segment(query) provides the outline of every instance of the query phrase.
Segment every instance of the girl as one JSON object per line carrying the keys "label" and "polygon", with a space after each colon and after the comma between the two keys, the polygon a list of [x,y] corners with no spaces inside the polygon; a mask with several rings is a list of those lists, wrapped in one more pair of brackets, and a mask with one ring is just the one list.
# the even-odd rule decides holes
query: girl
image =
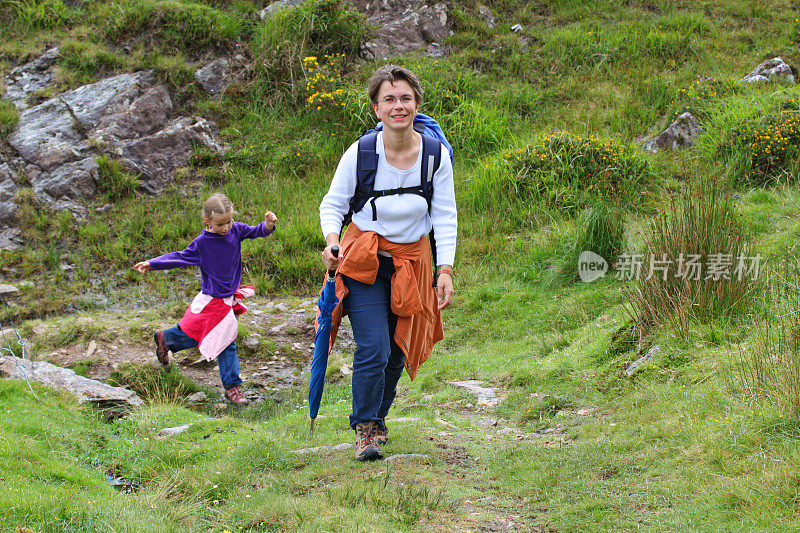
{"label": "girl", "polygon": [[135,268],[142,273],[152,270],[160,270],[199,265],[202,278],[201,292],[196,296],[177,326],[161,331],[154,332],[157,359],[167,369],[170,364],[168,351],[175,352],[197,346],[204,357],[209,361],[218,358],[220,375],[226,398],[234,404],[241,405],[249,403],[240,389],[239,364],[235,341],[238,331],[236,316],[247,310],[238,299],[254,295],[253,287],[240,287],[242,269],[241,240],[268,236],[274,231],[277,220],[276,215],[270,211],[265,212],[265,220],[256,226],[233,221],[234,209],[232,203],[224,194],[216,193],[208,198],[203,206],[203,219],[207,228],[182,251],[169,253],[136,264]]}

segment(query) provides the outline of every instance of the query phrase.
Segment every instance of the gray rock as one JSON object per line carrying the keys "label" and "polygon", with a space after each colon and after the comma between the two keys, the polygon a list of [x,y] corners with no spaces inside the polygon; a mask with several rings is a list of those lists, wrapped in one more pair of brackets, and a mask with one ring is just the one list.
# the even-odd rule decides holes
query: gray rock
{"label": "gray rock", "polygon": [[199,391],[191,395],[186,398],[186,401],[190,403],[199,403],[204,402],[207,398],[207,394],[203,391]]}
{"label": "gray rock", "polygon": [[689,147],[693,145],[697,137],[702,131],[699,121],[690,112],[686,112],[681,115],[660,134],[654,138],[646,142],[642,147],[643,150],[655,153],[666,148],[677,149],[684,147]]}
{"label": "gray rock", "polygon": [[428,454],[411,453],[409,454],[397,454],[386,457],[383,461],[390,463],[404,461],[430,461],[432,457]]}
{"label": "gray rock", "polygon": [[72,114],[80,123],[85,132],[96,128],[108,111],[113,112],[118,110],[127,101],[136,97],[153,84],[153,72],[147,71],[122,74],[98,81],[61,94],[58,98],[69,107]]}
{"label": "gray rock", "polygon": [[160,191],[174,175],[177,169],[186,165],[197,147],[204,147],[216,152],[226,151],[227,147],[217,139],[217,131],[216,124],[202,118],[194,118],[183,117],[174,120],[164,129],[152,135],[124,143],[121,151],[123,159],[142,174],[143,186],[152,193]]}
{"label": "gray rock", "polygon": [[482,387],[482,382],[477,380],[468,380],[466,381],[451,381],[450,385],[460,389],[464,390],[477,397],[477,404],[485,406],[492,407],[498,404],[500,400],[494,389]]}
{"label": "gray rock", "polygon": [[471,424],[476,426],[481,427],[487,428],[496,426],[499,422],[495,419],[489,418],[480,418],[482,419],[472,420]]}
{"label": "gray rock", "polygon": [[261,336],[258,334],[251,334],[246,338],[241,341],[242,347],[248,351],[255,352],[259,348],[261,340]]}
{"label": "gray rock", "polygon": [[172,103],[167,89],[160,85],[148,89],[141,93],[138,86],[127,89],[113,100],[100,118],[97,126],[88,133],[88,137],[101,142],[111,142],[136,138],[145,135],[153,134],[165,125],[173,109]]}
{"label": "gray rock", "polygon": [[0,225],[12,225],[16,219],[17,206],[14,200],[19,188],[13,178],[13,172],[7,164],[2,164],[0,167]]}
{"label": "gray rock", "polygon": [[[213,96],[217,96],[223,94],[229,83],[230,69],[230,65],[227,59],[223,58],[219,58],[208,65],[198,70],[195,74],[195,79],[207,93]],[[261,12],[268,10],[269,6]]]}
{"label": "gray rock", "polygon": [[795,78],[789,65],[785,63],[783,59],[779,57],[775,57],[764,61],[748,74],[738,81],[741,83],[752,83],[767,82],[784,81],[794,85]]}
{"label": "gray rock", "polygon": [[419,421],[421,419],[417,417],[402,417],[400,418],[395,419],[391,420],[388,420],[389,423],[403,423]]}
{"label": "gray rock", "polygon": [[6,229],[0,229],[0,250],[10,251],[18,249],[24,244],[21,238],[21,232],[19,228],[8,228]]}
{"label": "gray rock", "polygon": [[492,10],[485,6],[480,6],[478,10],[479,14],[486,24],[489,29],[494,29],[496,26],[496,22]]}
{"label": "gray rock", "polygon": [[341,443],[341,444],[326,446],[311,447],[299,449],[293,452],[300,455],[309,454],[328,453],[330,452],[342,450],[354,447],[354,445],[350,443]]}
{"label": "gray rock", "polygon": [[23,65],[14,68],[4,80],[7,91],[4,98],[14,104],[16,108],[22,110],[28,108],[28,99],[31,94],[45,89],[52,80],[52,74],[49,70],[58,58],[59,48],[55,47],[47,51],[36,59]]}
{"label": "gray rock", "polygon": [[260,19],[264,20],[272,16],[280,10],[299,5],[305,2],[305,0],[279,0],[271,3],[263,9],[259,14]]}
{"label": "gray rock", "polygon": [[0,284],[0,298],[14,294],[19,292],[18,288],[12,285],[6,284]]}
{"label": "gray rock", "polygon": [[652,346],[645,355],[641,357],[632,363],[626,368],[625,372],[627,376],[632,376],[643,363],[660,353],[661,349],[659,346]]}
{"label": "gray rock", "polygon": [[162,437],[171,437],[179,434],[184,432],[190,428],[194,424],[190,423],[184,425],[162,429],[157,432],[157,436]]}
{"label": "gray rock", "polygon": [[33,362],[7,358],[0,366],[0,374],[13,379],[26,379],[43,384],[51,388],[68,392],[74,396],[81,403],[91,402],[104,409],[114,409],[138,407],[144,404],[137,394],[125,388],[115,387],[77,375],[74,371],[56,366],[50,363],[42,361]]}
{"label": "gray rock", "polygon": [[58,98],[54,98],[21,112],[16,130],[8,138],[9,144],[16,149],[25,160],[35,164],[45,171],[68,162],[74,161],[82,158],[78,147],[83,139],[75,127],[76,122],[67,105]]}
{"label": "gray rock", "polygon": [[[384,59],[427,47],[432,43],[439,43],[452,34],[452,25],[446,4],[441,2],[430,5],[420,0],[405,0],[401,2],[394,2],[362,0],[350,0],[354,7],[368,16],[367,22],[379,26],[376,37],[362,46],[362,55],[368,59]],[[435,54],[441,54],[441,47],[436,46],[427,50]]]}
{"label": "gray rock", "polygon": [[[97,192],[96,180],[98,179],[98,166],[93,156],[76,162],[63,164],[49,173],[44,173],[32,181],[33,191],[47,203],[52,204],[46,197],[56,199],[69,198],[73,199],[86,198],[92,198]],[[69,205],[61,205],[62,208],[69,208]]]}

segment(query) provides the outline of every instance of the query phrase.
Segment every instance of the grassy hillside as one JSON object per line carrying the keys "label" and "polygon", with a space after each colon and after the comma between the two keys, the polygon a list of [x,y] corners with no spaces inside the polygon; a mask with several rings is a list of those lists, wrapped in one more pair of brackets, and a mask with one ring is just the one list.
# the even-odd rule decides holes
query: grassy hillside
{"label": "grassy hillside", "polygon": [[[513,523],[522,530],[792,530],[798,528],[798,341],[795,257],[799,232],[800,88],[781,84],[743,85],[736,82],[765,59],[780,56],[791,65],[800,65],[800,5],[791,1],[542,1],[486,1],[500,24],[490,30],[472,3],[451,2],[455,33],[444,43],[451,53],[438,59],[411,54],[395,60],[419,73],[426,92],[422,110],[440,120],[453,145],[460,221],[455,304],[445,315],[446,336],[413,383],[403,378],[394,416],[419,419],[393,424],[388,454],[425,454],[396,463],[355,464],[346,450],[321,455],[292,453],[299,448],[349,442],[347,379],[327,386],[317,433],[309,438],[301,388],[277,402],[212,420],[178,402],[153,402],[127,419],[108,424],[67,398],[36,387],[39,404],[21,383],[0,382],[0,489],[0,527],[53,531],[499,530]],[[328,0],[314,0],[261,22],[259,3],[237,2],[144,1],[65,3],[60,0],[0,2],[0,70],[3,74],[55,44],[62,45],[54,86],[43,98],[115,73],[151,68],[169,89],[178,112],[215,119],[231,149],[221,156],[199,152],[166,192],[151,197],[130,186],[135,177],[121,176],[88,207],[114,202],[112,210],[78,221],[37,204],[29,188],[17,195],[25,249],[0,254],[0,280],[34,282],[0,310],[0,318],[52,320],[70,313],[99,314],[111,310],[124,320],[155,309],[167,317],[180,312],[197,287],[192,273],[142,277],[130,268],[136,261],[182,247],[201,230],[200,198],[219,189],[231,197],[243,222],[255,222],[268,207],[282,219],[278,233],[244,245],[247,278],[263,298],[309,298],[320,280],[318,207],[341,153],[372,120],[363,85],[379,63],[358,60],[358,43],[373,33],[361,17]],[[576,281],[577,256],[588,248],[611,258],[620,254],[761,254],[765,261],[761,281],[702,280],[695,284],[619,281],[610,276],[589,284]],[[638,150],[640,143],[687,109],[700,119],[704,132],[693,149],[649,155]],[[243,54],[246,65],[220,101],[205,96],[192,75],[210,56]],[[473,378],[497,389],[503,401],[486,410],[447,383]],[[106,472],[138,481],[136,494],[117,494],[106,482]],[[197,425],[174,439],[155,439],[158,428],[192,422]],[[17,121],[14,109],[1,105],[0,136],[6,137]],[[624,370],[654,347],[658,352],[630,376]],[[487,417],[498,419],[504,432],[474,424]],[[77,267],[68,273],[58,268],[65,259]],[[347,357],[332,360],[332,377]]]}

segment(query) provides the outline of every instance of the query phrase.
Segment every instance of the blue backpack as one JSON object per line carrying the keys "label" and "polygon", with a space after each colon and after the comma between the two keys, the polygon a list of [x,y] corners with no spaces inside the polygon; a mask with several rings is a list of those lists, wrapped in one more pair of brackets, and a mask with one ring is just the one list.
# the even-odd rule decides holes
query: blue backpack
{"label": "blue backpack", "polygon": [[[344,217],[343,225],[347,225],[351,222],[353,214],[361,211],[369,201],[372,209],[372,219],[377,221],[377,213],[375,199],[380,197],[401,194],[418,194],[427,200],[429,213],[430,211],[433,192],[433,176],[439,167],[441,156],[441,144],[447,148],[452,162],[453,150],[437,121],[429,116],[419,113],[415,117],[413,127],[422,137],[422,159],[420,185],[375,191],[374,186],[379,156],[376,151],[377,135],[384,125],[380,121],[374,129],[366,131],[359,139],[357,162],[357,181],[355,193],[351,199],[348,213]],[[433,258],[434,268],[436,264],[435,238],[432,230],[429,236]]]}

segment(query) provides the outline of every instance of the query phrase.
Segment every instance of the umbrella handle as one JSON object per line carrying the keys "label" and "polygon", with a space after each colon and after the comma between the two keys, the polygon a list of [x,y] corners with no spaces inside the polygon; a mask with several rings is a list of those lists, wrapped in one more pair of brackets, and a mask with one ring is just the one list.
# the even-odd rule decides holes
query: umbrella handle
{"label": "umbrella handle", "polygon": [[[339,253],[339,249],[340,250],[338,245],[335,245],[331,247],[331,254],[332,254],[334,258],[338,258]],[[332,279],[331,280],[335,278],[336,268],[333,268],[328,270],[328,279]]]}

